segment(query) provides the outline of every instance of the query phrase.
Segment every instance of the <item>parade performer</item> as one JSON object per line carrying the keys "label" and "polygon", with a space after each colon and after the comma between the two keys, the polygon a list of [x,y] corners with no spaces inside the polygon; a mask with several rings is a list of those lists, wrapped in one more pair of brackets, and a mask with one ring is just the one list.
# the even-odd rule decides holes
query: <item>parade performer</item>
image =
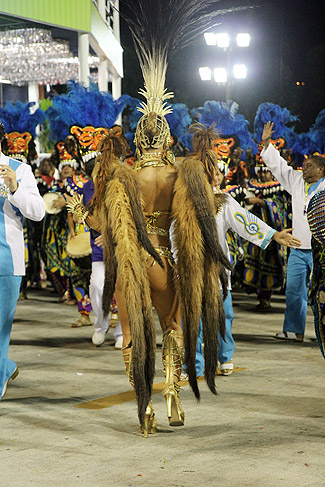
{"label": "parade performer", "polygon": [[89,316],[91,309],[91,305],[88,293],[90,273],[90,269],[81,269],[67,254],[67,242],[79,232],[85,232],[84,226],[73,222],[72,216],[69,216],[65,208],[66,202],[65,195],[72,196],[80,191],[88,179],[81,174],[76,174],[76,171],[79,166],[77,160],[68,153],[64,142],[61,142],[56,145],[59,161],[58,169],[60,179],[54,182],[51,187],[51,192],[58,194],[58,200],[54,204],[62,209],[57,213],[47,214],[45,221],[43,237],[44,252],[46,256],[46,268],[51,273],[51,277],[60,295],[60,301],[66,301],[67,304],[75,304],[74,296],[76,298],[79,314],[79,318],[74,321],[71,326],[76,327],[93,325]]}
{"label": "parade performer", "polygon": [[[34,171],[36,167],[36,162],[38,157],[35,144],[36,132],[37,127],[44,122],[45,118],[43,111],[37,107],[35,102],[23,103],[18,101],[14,104],[7,102],[4,108],[0,107],[0,117],[4,124],[6,131],[5,137],[2,144],[3,153],[9,157],[23,163],[28,163]],[[40,280],[41,261],[40,252],[40,241],[42,229],[42,223],[29,220],[25,218],[24,223],[25,259],[26,273],[22,279],[20,299],[27,299],[26,291],[28,286]]]}
{"label": "parade performer", "polygon": [[312,280],[310,294],[310,303],[313,309],[314,317],[315,330],[319,345],[324,358],[325,358],[325,210],[325,191],[323,190],[315,194],[310,201],[307,210],[307,218],[313,238],[312,239],[313,267]]}
{"label": "parade performer", "polygon": [[[284,287],[285,277],[285,268],[287,260],[287,252],[285,248],[280,246],[275,242],[271,243],[265,252],[259,249],[249,241],[244,245],[245,251],[245,256],[243,260],[243,281],[248,290],[255,290],[259,303],[256,308],[261,311],[268,310],[271,306],[271,298],[273,290],[279,290]],[[257,178],[253,179],[248,182],[247,189],[248,195],[247,202],[253,206],[249,210],[270,226],[278,231],[288,227],[288,220],[287,209],[289,196],[278,181],[275,181],[271,173],[262,162],[257,162],[255,168]]]}
{"label": "parade performer", "polygon": [[4,155],[1,151],[1,145],[5,135],[5,128],[0,121],[0,299],[1,303],[0,310],[0,399],[4,397],[9,380],[15,378],[18,373],[18,368],[14,361],[8,359],[8,351],[11,331],[16,302],[18,298],[21,278],[25,273],[23,231],[22,222],[23,216],[34,221],[39,221],[43,218],[45,213],[43,200],[39,194],[36,183],[30,167]]}
{"label": "parade performer", "polygon": [[[157,425],[151,402],[152,385],[155,369],[155,329],[152,312],[152,304],[156,307],[163,333],[163,364],[166,378],[163,393],[166,401],[169,424],[173,426],[184,425],[184,414],[179,396],[179,379],[182,368],[184,347],[189,382],[197,398],[200,398],[195,369],[196,346],[200,317],[202,313],[205,361],[205,376],[210,390],[215,393],[215,375],[217,364],[217,330],[224,331],[224,315],[219,281],[227,295],[227,278],[226,269],[231,267],[219,244],[215,216],[215,203],[212,188],[216,155],[207,148],[203,152],[203,160],[195,156],[185,159],[176,169],[173,163],[174,158],[170,150],[170,131],[165,117],[170,110],[166,102],[173,95],[165,91],[165,81],[168,52],[178,46],[184,46],[214,24],[216,12],[209,16],[212,1],[181,0],[177,2],[169,0],[139,1],[130,4],[130,14],[127,19],[132,32],[146,85],[141,93],[146,99],[139,108],[142,114],[137,126],[135,138],[136,152],[135,170],[128,173],[112,155],[111,143],[102,148],[100,165],[107,173],[102,194],[101,228],[103,232],[105,261],[107,274],[104,295],[104,305],[110,302],[116,284],[116,296],[124,338],[124,356],[127,372],[136,392],[140,424],[145,435],[156,430]],[[134,195],[140,189],[150,242],[160,255],[163,266],[159,266],[141,248],[134,216]],[[169,231],[173,217],[175,221],[173,234],[177,250],[177,275],[170,248]],[[224,199],[221,195],[219,203],[221,208]],[[137,217],[143,211],[138,207]]]}
{"label": "parade performer", "polygon": [[288,261],[287,270],[286,293],[286,309],[283,327],[283,331],[276,334],[276,338],[287,340],[289,339],[302,342],[304,337],[307,309],[307,281],[312,265],[311,234],[309,229],[306,215],[309,202],[314,195],[325,188],[325,159],[320,156],[311,156],[305,161],[302,172],[296,171],[281,157],[279,152],[270,142],[273,132],[273,123],[270,121],[265,124],[262,136],[262,141],[264,145],[261,156],[266,165],[288,193],[292,196],[293,219],[294,235],[302,241],[301,248],[291,250]]}
{"label": "parade performer", "polygon": [[[105,277],[105,270],[102,246],[102,237],[100,231],[100,222],[93,214],[94,204],[90,204],[94,196],[94,188],[93,173],[95,178],[99,170],[99,162],[95,165],[95,158],[92,163],[86,163],[86,169],[88,172],[89,181],[83,187],[79,193],[72,198],[67,196],[68,203],[67,208],[79,221],[83,221],[90,229],[90,237],[92,252],[91,256],[92,262],[89,291],[93,311],[95,315],[94,330],[92,337],[92,341],[94,345],[99,346],[104,343],[106,334],[112,321],[108,316],[104,319],[102,301]],[[123,337],[120,323],[117,319],[117,323],[114,329],[115,349],[121,349]],[[117,126],[113,129],[108,129],[107,134],[111,133],[122,138],[120,126]],[[127,149],[127,142],[125,146]]]}
{"label": "parade performer", "polygon": [[[68,85],[68,94],[54,97],[52,105],[47,111],[50,124],[50,135],[53,140],[60,140],[56,145],[60,160],[59,165],[63,179],[58,184],[57,190],[63,194],[72,196],[76,194],[81,194],[84,186],[88,180],[94,166],[96,156],[98,155],[97,146],[102,137],[108,133],[108,129],[114,124],[128,97],[122,97],[118,100],[113,100],[111,93],[102,93],[93,85],[89,89],[71,81]],[[63,261],[68,264],[69,276],[64,269],[63,276],[71,278],[66,282],[71,282],[74,295],[77,301],[80,317],[72,323],[72,327],[78,327],[92,324],[89,315],[91,308],[91,301],[88,291],[90,283],[91,261],[88,269],[82,269],[66,255],[66,247],[68,240],[73,239],[79,234],[88,231],[87,227],[77,222],[73,222],[72,217],[63,210],[61,217],[67,219],[64,228],[60,227],[60,234],[63,238],[61,249],[64,257]],[[67,287],[67,302],[72,302],[70,287]],[[66,200],[60,199],[63,208],[66,204]],[[53,245],[57,240],[46,240]],[[69,173],[65,178],[65,170]],[[60,267],[60,262],[55,265]],[[55,283],[59,285],[57,278]],[[61,285],[61,293],[64,288]]]}

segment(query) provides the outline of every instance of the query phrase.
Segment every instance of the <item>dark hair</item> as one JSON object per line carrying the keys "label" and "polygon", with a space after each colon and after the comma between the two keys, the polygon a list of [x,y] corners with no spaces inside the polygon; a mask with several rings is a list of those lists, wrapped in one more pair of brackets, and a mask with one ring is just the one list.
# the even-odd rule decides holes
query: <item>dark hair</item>
{"label": "dark hair", "polygon": [[309,157],[309,160],[311,160],[316,164],[318,168],[322,168],[325,175],[325,157],[318,155],[314,155]]}
{"label": "dark hair", "polygon": [[193,134],[192,139],[193,153],[197,155],[198,159],[202,162],[204,169],[210,183],[213,183],[215,175],[215,169],[217,166],[217,155],[212,148],[212,142],[218,135],[218,134],[213,123],[208,129],[202,123],[196,122],[189,127],[189,132]]}
{"label": "dark hair", "polygon": [[115,127],[109,130],[109,134],[100,140],[97,149],[101,154],[98,158],[99,168],[94,182],[95,192],[93,198],[88,204],[98,210],[103,203],[104,199],[107,181],[109,180],[112,162],[124,157],[128,151],[129,148],[127,140],[121,133],[120,127]]}
{"label": "dark hair", "polygon": [[0,119],[0,144],[5,137],[5,135],[6,131],[4,126],[2,122],[1,121]]}
{"label": "dark hair", "polygon": [[159,117],[155,112],[150,112],[147,117],[146,122],[144,126],[144,133],[148,138],[150,142],[150,147],[153,142],[154,139],[159,133],[158,123]]}

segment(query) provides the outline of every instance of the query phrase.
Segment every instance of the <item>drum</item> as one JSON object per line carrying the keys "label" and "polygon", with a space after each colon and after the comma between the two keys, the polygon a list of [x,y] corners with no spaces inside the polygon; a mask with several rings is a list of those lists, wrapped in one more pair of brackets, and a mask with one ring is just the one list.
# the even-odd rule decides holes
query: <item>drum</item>
{"label": "drum", "polygon": [[84,232],[77,235],[69,241],[66,248],[66,252],[69,257],[74,261],[76,265],[82,269],[87,270],[91,270],[92,264],[91,254],[92,252],[90,240],[90,232]]}
{"label": "drum", "polygon": [[307,213],[307,218],[310,228],[311,232],[314,237],[321,245],[325,245],[325,189],[316,193],[311,199],[308,206]]}
{"label": "drum", "polygon": [[60,194],[61,193],[50,192],[43,194],[43,199],[45,207],[45,211],[49,214],[57,214],[61,212],[63,208],[56,208],[53,204],[58,198]]}

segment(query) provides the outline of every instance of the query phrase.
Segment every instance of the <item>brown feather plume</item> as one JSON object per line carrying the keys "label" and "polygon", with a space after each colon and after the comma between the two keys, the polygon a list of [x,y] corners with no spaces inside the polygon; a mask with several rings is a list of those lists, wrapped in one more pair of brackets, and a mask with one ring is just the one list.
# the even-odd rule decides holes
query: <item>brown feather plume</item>
{"label": "brown feather plume", "polygon": [[233,270],[231,264],[224,254],[219,242],[215,217],[215,201],[211,186],[209,184],[202,165],[200,161],[190,157],[185,159],[181,166],[182,170],[182,177],[187,187],[195,209],[197,219],[199,223],[204,241],[207,248],[216,263],[220,263],[229,270]]}
{"label": "brown feather plume", "polygon": [[109,224],[111,229],[115,247],[115,255],[118,265],[117,272],[118,278],[127,307],[132,338],[133,374],[138,406],[139,423],[143,424],[145,411],[151,396],[154,373],[155,355],[155,325],[153,317],[149,283],[143,250],[140,245],[128,195],[122,182],[116,177],[111,180],[107,185],[105,204],[107,209]]}
{"label": "brown feather plume", "polygon": [[195,209],[188,193],[188,189],[184,181],[180,174],[174,185],[174,196],[172,209],[175,220],[175,240],[177,251],[177,263],[178,277],[175,282],[180,299],[184,340],[185,357],[184,361],[186,364],[190,384],[197,399],[199,399],[200,395],[197,383],[195,366],[196,348],[201,311],[204,273],[204,244],[201,231],[196,216]]}
{"label": "brown feather plume", "polygon": [[105,275],[102,303],[104,317],[108,317],[107,316],[110,310],[110,306],[113,296],[115,290],[117,271],[117,260],[116,262],[114,243],[111,228],[109,224],[109,221],[105,214],[102,208],[101,217],[101,232],[103,240]]}
{"label": "brown feather plume", "polygon": [[173,214],[176,220],[175,231],[175,240],[177,251],[177,262],[179,278],[177,284],[182,310],[182,317],[185,351],[185,360],[190,384],[196,397],[200,397],[197,383],[195,366],[196,346],[200,316],[202,316],[203,331],[205,343],[205,372],[206,380],[211,392],[216,393],[214,380],[217,364],[218,330],[224,336],[225,322],[221,291],[218,282],[222,283],[224,296],[227,296],[227,277],[225,268],[230,265],[224,254],[219,242],[215,217],[216,213],[216,203],[220,211],[225,198],[221,195],[216,202],[202,163],[196,159],[186,158],[179,167],[178,179],[175,184],[175,192],[173,204]]}
{"label": "brown feather plume", "polygon": [[209,254],[206,253],[205,260],[204,284],[202,306],[202,319],[204,350],[205,376],[208,386],[212,393],[216,394],[215,383],[215,379],[218,357],[218,330],[224,338],[225,330],[225,318],[222,295],[219,284],[220,270],[220,264],[216,264]]}

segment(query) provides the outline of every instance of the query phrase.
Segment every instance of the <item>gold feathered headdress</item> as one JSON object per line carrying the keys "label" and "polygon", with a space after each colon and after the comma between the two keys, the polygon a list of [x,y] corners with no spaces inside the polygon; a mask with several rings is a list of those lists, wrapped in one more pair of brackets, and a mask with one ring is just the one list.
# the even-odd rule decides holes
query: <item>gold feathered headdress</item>
{"label": "gold feathered headdress", "polygon": [[[165,88],[166,73],[169,55],[176,49],[185,47],[194,41],[197,37],[217,24],[216,18],[234,11],[241,10],[245,7],[215,9],[220,0],[122,0],[122,4],[127,7],[126,11],[122,11],[121,15],[125,18],[132,33],[144,80],[144,89],[140,89],[139,93],[147,100],[141,103],[138,109],[143,115],[138,123],[135,138],[135,145],[139,148],[158,148],[162,146],[167,147],[170,142],[170,136],[169,127],[165,116],[173,111],[167,101],[175,96]],[[155,127],[150,133],[149,138],[146,132],[146,126],[151,114],[155,114],[154,121]],[[230,2],[222,1],[223,5]]]}

